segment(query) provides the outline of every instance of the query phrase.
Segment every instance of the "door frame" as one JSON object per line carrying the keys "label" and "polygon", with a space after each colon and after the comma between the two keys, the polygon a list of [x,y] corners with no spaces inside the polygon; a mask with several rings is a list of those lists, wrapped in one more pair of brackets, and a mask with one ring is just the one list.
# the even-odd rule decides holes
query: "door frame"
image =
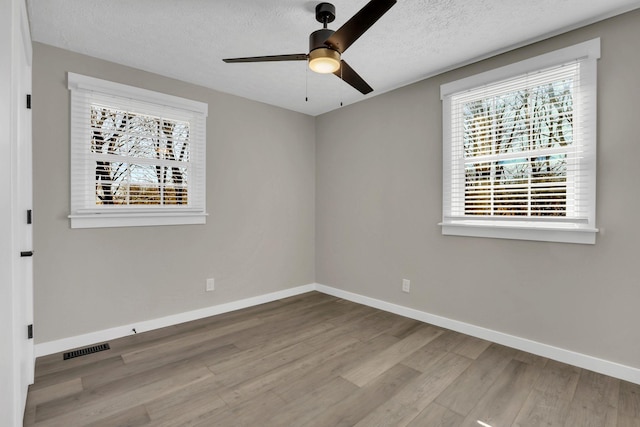
{"label": "door frame", "polygon": [[0,342],[6,343],[0,351],[0,412],[7,426],[21,426],[23,418],[29,384],[33,382],[34,366],[33,340],[27,339],[27,326],[33,322],[33,307],[32,260],[21,256],[21,251],[32,251],[31,226],[27,227],[25,206],[31,206],[32,185],[31,180],[31,113],[26,108],[26,95],[31,89],[31,41],[25,0],[0,0],[0,8],[4,13],[0,14],[0,94],[0,181],[4,186],[5,201],[0,206]]}

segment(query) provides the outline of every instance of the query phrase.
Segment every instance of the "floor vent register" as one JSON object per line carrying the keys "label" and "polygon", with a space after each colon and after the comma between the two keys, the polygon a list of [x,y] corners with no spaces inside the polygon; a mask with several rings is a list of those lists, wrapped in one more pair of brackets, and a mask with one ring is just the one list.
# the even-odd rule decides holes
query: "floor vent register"
{"label": "floor vent register", "polygon": [[66,360],[99,352],[111,349],[108,343],[103,343],[105,344],[101,344],[93,346],[67,352],[63,354],[63,360]]}

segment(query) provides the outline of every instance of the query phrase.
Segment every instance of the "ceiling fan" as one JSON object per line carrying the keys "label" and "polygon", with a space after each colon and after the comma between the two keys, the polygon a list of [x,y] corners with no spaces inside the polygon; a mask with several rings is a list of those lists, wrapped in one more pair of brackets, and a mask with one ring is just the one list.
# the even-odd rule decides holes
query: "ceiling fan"
{"label": "ceiling fan", "polygon": [[309,37],[309,53],[278,55],[222,59],[227,63],[286,61],[309,61],[310,70],[320,73],[332,73],[337,76],[363,94],[368,94],[373,90],[340,56],[365,32],[395,4],[398,0],[372,0],[336,31],[327,28],[327,24],[335,21],[335,8],[333,4],[322,2],[315,7],[316,20],[323,24],[323,28],[312,32]]}

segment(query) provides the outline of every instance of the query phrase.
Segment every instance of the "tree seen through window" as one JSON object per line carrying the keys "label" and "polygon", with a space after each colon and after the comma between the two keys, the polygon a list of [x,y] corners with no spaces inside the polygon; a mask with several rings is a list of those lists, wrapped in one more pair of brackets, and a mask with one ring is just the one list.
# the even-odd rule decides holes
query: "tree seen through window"
{"label": "tree seen through window", "polygon": [[95,154],[95,196],[97,205],[186,205],[188,201],[189,157],[189,123],[128,112],[96,105],[91,105],[91,152]]}
{"label": "tree seen through window", "polygon": [[573,82],[570,78],[533,87],[467,102],[463,106],[463,141],[465,178],[464,201],[464,215],[541,216],[565,216],[567,211],[567,155],[562,151],[573,144]]}

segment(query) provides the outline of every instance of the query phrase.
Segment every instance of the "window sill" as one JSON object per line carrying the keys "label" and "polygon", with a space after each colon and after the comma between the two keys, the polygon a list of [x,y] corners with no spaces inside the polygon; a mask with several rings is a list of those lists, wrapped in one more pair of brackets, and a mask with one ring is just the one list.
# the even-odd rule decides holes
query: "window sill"
{"label": "window sill", "polygon": [[442,235],[509,239],[539,241],[584,244],[595,244],[597,229],[584,225],[561,223],[536,223],[524,221],[513,222],[509,221],[500,222],[494,221],[457,220],[439,223],[442,228]]}
{"label": "window sill", "polygon": [[179,225],[183,225],[206,224],[206,218],[208,214],[204,213],[184,212],[178,213],[174,212],[164,213],[132,213],[97,213],[69,215],[71,222],[71,228],[98,228],[119,227],[142,226]]}

